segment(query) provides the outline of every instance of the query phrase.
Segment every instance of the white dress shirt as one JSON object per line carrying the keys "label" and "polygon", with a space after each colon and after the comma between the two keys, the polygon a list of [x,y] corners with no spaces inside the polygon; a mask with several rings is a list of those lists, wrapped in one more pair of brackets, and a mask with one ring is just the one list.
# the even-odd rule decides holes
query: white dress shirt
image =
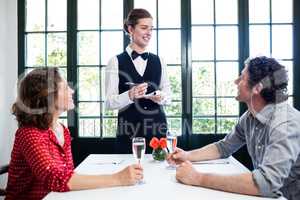
{"label": "white dress shirt", "polygon": [[[107,109],[121,109],[130,104],[135,102],[130,100],[129,96],[128,91],[119,94],[119,71],[118,60],[116,56],[110,59],[106,68],[105,76],[106,98],[105,105]],[[171,92],[169,80],[168,81],[166,70],[166,64],[160,59],[162,72],[161,75],[161,79],[159,89],[161,91],[162,99],[159,103],[161,105],[169,105],[171,102]],[[133,60],[132,60],[131,55],[133,50],[127,45],[126,51],[130,57],[137,71],[142,77],[144,73],[147,65],[148,58],[146,61],[140,56]]]}

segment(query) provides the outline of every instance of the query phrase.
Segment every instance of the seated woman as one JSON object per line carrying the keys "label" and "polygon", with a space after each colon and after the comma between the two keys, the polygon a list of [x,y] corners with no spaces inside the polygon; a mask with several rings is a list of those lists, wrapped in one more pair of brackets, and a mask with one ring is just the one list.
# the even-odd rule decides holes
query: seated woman
{"label": "seated woman", "polygon": [[138,165],[132,165],[114,174],[106,175],[81,175],[74,172],[74,168],[71,150],[71,137],[68,129],[57,121],[61,113],[74,108],[72,96],[74,91],[69,87],[66,81],[60,75],[57,68],[40,68],[32,71],[19,82],[18,95],[16,102],[12,105],[12,111],[16,118],[19,127],[16,132],[14,145],[11,156],[8,179],[6,199],[41,199],[51,191],[65,192],[71,190],[79,190],[106,187],[132,185],[143,178],[143,169]]}

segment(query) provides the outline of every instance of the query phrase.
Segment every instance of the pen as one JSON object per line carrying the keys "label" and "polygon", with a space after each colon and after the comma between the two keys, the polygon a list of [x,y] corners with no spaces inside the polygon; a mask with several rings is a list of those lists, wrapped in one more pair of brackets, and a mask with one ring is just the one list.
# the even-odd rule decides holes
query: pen
{"label": "pen", "polygon": [[134,86],[135,86],[139,85],[139,83],[127,82],[125,82],[125,85]]}
{"label": "pen", "polygon": [[[129,82],[125,82],[125,85],[134,86],[136,86],[141,84],[143,83],[137,83]],[[146,83],[146,82],[145,81],[145,83]]]}
{"label": "pen", "polygon": [[207,161],[203,161],[201,162],[193,162],[191,163],[196,165],[209,164],[230,164],[230,162],[228,161],[216,161],[208,162],[210,161],[205,162]]}

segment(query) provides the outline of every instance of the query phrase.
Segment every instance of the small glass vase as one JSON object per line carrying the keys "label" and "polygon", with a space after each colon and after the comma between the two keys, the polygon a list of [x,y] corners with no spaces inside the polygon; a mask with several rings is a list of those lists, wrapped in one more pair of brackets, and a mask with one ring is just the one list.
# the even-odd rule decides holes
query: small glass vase
{"label": "small glass vase", "polygon": [[156,148],[158,149],[153,149],[152,156],[154,160],[159,161],[164,161],[166,159],[167,153],[164,149],[160,148]]}

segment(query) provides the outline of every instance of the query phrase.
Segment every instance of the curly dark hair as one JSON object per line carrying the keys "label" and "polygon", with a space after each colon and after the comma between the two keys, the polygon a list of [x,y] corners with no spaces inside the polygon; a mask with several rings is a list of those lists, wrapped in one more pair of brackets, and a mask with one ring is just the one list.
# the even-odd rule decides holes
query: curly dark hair
{"label": "curly dark hair", "polygon": [[58,68],[39,68],[32,71],[19,81],[18,86],[18,94],[16,102],[12,105],[12,114],[16,116],[16,118],[19,127],[26,126],[34,126],[41,129],[48,129],[53,121],[53,112],[55,108],[55,102],[57,98],[58,87],[58,83],[63,80],[59,72]]}
{"label": "curly dark hair", "polygon": [[248,66],[249,78],[248,82],[251,89],[253,87],[260,82],[264,86],[260,94],[267,103],[279,103],[284,101],[288,99],[287,89],[288,81],[288,76],[284,66],[277,61],[273,58],[270,58],[264,56],[258,57],[252,59],[246,60],[245,64]]}
{"label": "curly dark hair", "polygon": [[141,8],[138,8],[131,10],[128,15],[125,21],[124,22],[124,29],[126,33],[129,33],[128,29],[128,25],[129,26],[135,27],[136,24],[138,24],[138,20],[144,18],[152,18],[151,14],[146,10]]}

